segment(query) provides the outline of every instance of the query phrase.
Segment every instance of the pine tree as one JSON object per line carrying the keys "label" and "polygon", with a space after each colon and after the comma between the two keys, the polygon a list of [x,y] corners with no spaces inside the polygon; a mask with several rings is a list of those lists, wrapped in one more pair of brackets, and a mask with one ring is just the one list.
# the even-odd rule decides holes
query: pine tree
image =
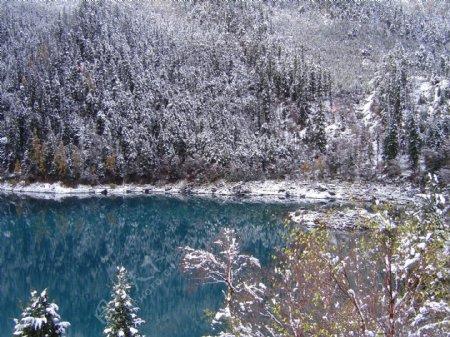
{"label": "pine tree", "polygon": [[113,287],[112,295],[112,300],[107,304],[106,320],[108,322],[103,334],[107,337],[146,337],[139,333],[137,328],[146,322],[137,316],[137,312],[140,308],[133,306],[133,301],[128,293],[131,286],[128,280],[126,269],[122,266],[118,267],[117,280]]}
{"label": "pine tree", "polygon": [[311,143],[322,153],[326,153],[326,143],[327,145],[326,137],[325,122],[326,124],[323,108],[320,103],[317,109],[309,121],[308,130],[308,138]]}
{"label": "pine tree", "polygon": [[306,127],[308,124],[309,120],[311,117],[311,111],[309,103],[305,101],[306,102],[301,102],[299,106],[299,111],[297,123],[298,124],[302,127]]}
{"label": "pine tree", "polygon": [[64,336],[66,328],[70,326],[69,322],[60,322],[60,316],[57,312],[59,308],[55,303],[49,303],[47,297],[47,291],[46,289],[39,294],[36,290],[31,292],[31,296],[30,305],[23,311],[21,320],[16,319],[14,320],[16,324],[13,333],[14,336],[30,337],[57,337]]}
{"label": "pine tree", "polygon": [[398,127],[394,120],[389,126],[388,130],[386,132],[386,136],[384,142],[384,151],[385,159],[387,160],[391,160],[396,159],[397,156],[399,151],[398,134]]}
{"label": "pine tree", "polygon": [[411,115],[408,121],[407,127],[408,129],[408,152],[410,164],[412,169],[416,170],[418,166],[419,157],[420,153],[420,137],[414,117]]}

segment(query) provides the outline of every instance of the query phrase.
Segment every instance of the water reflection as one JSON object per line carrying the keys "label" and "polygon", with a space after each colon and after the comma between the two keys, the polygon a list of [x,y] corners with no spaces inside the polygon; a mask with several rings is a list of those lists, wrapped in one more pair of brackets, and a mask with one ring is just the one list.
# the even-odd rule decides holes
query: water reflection
{"label": "water reflection", "polygon": [[293,205],[228,202],[207,199],[163,197],[153,197],[69,199],[59,201],[27,199],[12,197],[0,197],[0,336],[10,335],[13,327],[12,318],[20,316],[20,301],[27,301],[31,289],[49,288],[50,297],[59,304],[62,318],[72,323],[68,336],[102,336],[102,301],[109,300],[109,289],[118,264],[126,265],[135,286],[133,295],[141,309],[140,316],[148,322],[141,331],[149,336],[196,337],[208,333],[209,324],[205,320],[204,309],[216,310],[222,296],[216,287],[191,288],[178,270],[179,254],[177,247],[187,245],[198,248],[208,246],[218,232],[220,226],[236,227],[244,251],[256,256],[266,263],[270,260],[271,249],[280,242],[281,225],[284,214],[298,207]]}

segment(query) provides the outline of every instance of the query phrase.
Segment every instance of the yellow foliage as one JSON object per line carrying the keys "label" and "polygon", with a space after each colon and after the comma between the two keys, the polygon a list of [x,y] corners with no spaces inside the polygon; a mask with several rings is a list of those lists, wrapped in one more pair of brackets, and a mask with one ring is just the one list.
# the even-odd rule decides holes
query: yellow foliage
{"label": "yellow foliage", "polygon": [[17,175],[21,173],[21,167],[19,159],[16,159],[15,163],[14,172]]}
{"label": "yellow foliage", "polygon": [[46,171],[44,160],[44,146],[42,145],[37,133],[36,129],[35,128],[32,141],[33,157],[33,158],[35,162],[38,166],[40,174],[44,175]]}
{"label": "yellow foliage", "polygon": [[57,172],[59,177],[63,177],[66,175],[67,169],[67,159],[66,154],[65,147],[62,141],[61,141],[58,146],[55,152],[54,157],[54,165],[56,166]]}
{"label": "yellow foliage", "polygon": [[77,148],[79,147],[74,146],[73,150],[71,152],[71,156],[73,168],[73,172],[75,176],[79,176],[81,174],[82,162],[81,154],[79,149]]}
{"label": "yellow foliage", "polygon": [[115,172],[116,166],[116,158],[114,154],[110,154],[112,155],[108,155],[105,160],[105,167],[108,172],[112,174]]}

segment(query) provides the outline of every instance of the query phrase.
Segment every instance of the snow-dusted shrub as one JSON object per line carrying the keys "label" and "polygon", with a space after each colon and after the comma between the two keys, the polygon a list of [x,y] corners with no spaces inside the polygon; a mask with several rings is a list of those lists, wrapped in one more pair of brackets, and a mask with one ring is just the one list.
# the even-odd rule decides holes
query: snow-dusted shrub
{"label": "snow-dusted shrub", "polygon": [[196,249],[189,247],[181,248],[184,254],[181,264],[182,271],[198,280],[203,284],[223,284],[226,288],[224,295],[224,306],[213,317],[213,327],[219,327],[223,330],[218,336],[262,337],[257,326],[252,326],[257,322],[247,319],[253,314],[259,315],[258,311],[252,312],[262,304],[265,288],[262,283],[256,281],[251,275],[261,268],[259,261],[254,257],[241,253],[235,230],[228,228],[224,228],[208,250]]}
{"label": "snow-dusted shrub", "polygon": [[443,154],[439,152],[428,148],[423,150],[424,160],[425,165],[427,170],[431,172],[435,172],[437,171],[443,166],[444,162],[444,158]]}
{"label": "snow-dusted shrub", "polygon": [[351,234],[349,240],[339,244],[330,232],[321,228],[310,231],[295,229],[290,232],[288,245],[279,255],[271,298],[268,304],[271,321],[270,325],[274,336],[318,335],[327,336],[372,336],[381,334],[388,337],[401,336],[442,336],[450,327],[450,291],[447,286],[450,281],[450,266],[448,262],[450,247],[450,235],[447,227],[435,213],[418,212],[410,213],[387,207],[379,207],[373,216],[363,223],[366,228],[370,228],[369,232]]}
{"label": "snow-dusted shrub", "polygon": [[439,182],[442,187],[449,186],[450,186],[450,167],[446,167],[441,169],[437,172],[438,179],[439,177]]}
{"label": "snow-dusted shrub", "polygon": [[384,173],[390,178],[394,178],[399,177],[402,171],[398,161],[396,160],[391,160],[387,161],[384,169]]}

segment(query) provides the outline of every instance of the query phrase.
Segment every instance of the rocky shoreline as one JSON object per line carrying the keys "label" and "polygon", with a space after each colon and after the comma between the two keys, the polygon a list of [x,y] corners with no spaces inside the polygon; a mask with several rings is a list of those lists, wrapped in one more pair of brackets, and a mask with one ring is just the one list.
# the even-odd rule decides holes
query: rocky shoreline
{"label": "rocky shoreline", "polygon": [[264,198],[282,200],[302,200],[300,199],[361,201],[370,202],[376,200],[407,204],[412,202],[421,194],[417,188],[410,185],[387,185],[376,183],[366,184],[362,183],[336,182],[323,183],[292,180],[265,180],[267,181],[233,182],[219,181],[215,183],[205,184],[199,184],[183,181],[171,184],[155,185],[138,185],[134,184],[114,185],[99,185],[95,186],[81,185],[74,187],[67,187],[60,183],[37,183],[27,184],[23,182],[14,183],[8,182],[0,182],[0,192],[4,194],[11,194],[28,196],[38,198],[46,198],[83,197],[96,195],[101,196],[114,196],[160,194],[203,195],[221,197]]}
{"label": "rocky shoreline", "polygon": [[[4,182],[0,183],[0,194],[21,196],[42,199],[54,199],[59,200],[70,197],[82,198],[93,197],[114,197],[156,195],[208,197],[227,200],[231,199],[249,202],[304,203],[316,204],[316,208],[300,209],[287,215],[287,220],[308,227],[318,227],[324,225],[328,228],[339,230],[351,230],[357,227],[363,218],[370,216],[367,210],[368,205],[380,202],[388,202],[400,205],[416,204],[425,197],[416,187],[409,185],[387,185],[376,183],[371,184],[343,182],[311,182],[292,180],[269,180],[265,181],[241,182],[232,182],[220,181],[208,184],[196,184],[184,181],[171,184],[153,185],[138,185],[134,184],[116,185],[99,185],[95,186],[81,185],[74,187],[67,187],[60,183],[40,183],[26,184],[22,182],[16,183]],[[338,209],[331,211],[336,205]],[[345,207],[346,203],[352,207]]]}

